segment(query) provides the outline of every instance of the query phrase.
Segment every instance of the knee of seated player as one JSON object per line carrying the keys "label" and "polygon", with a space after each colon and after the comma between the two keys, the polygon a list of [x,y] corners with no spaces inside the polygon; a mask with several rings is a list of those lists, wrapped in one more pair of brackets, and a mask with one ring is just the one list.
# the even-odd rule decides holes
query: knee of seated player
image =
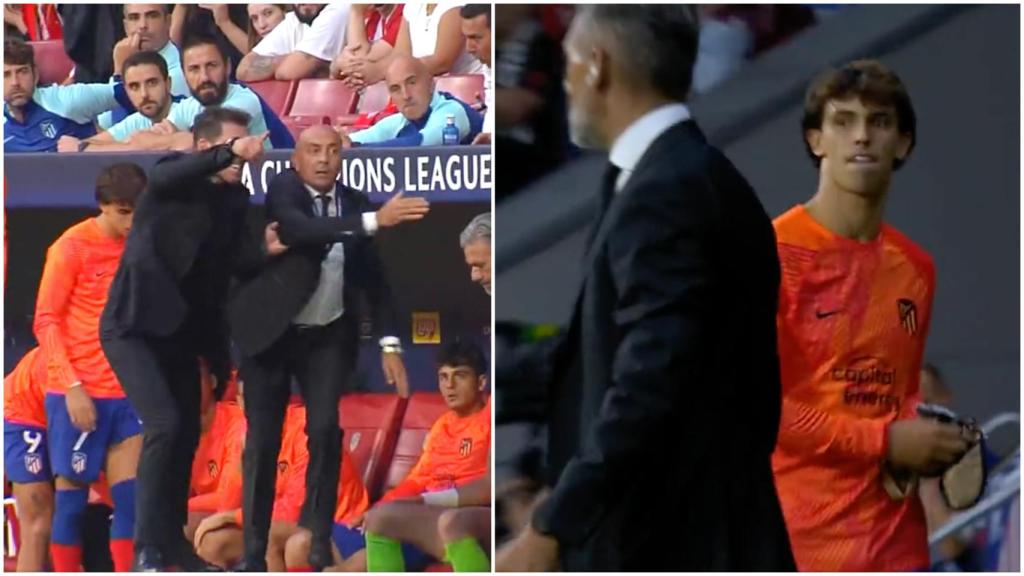
{"label": "knee of seated player", "polygon": [[468,527],[463,515],[459,514],[459,509],[452,509],[444,511],[439,517],[437,525],[439,534],[443,541],[450,542],[457,540],[470,535]]}
{"label": "knee of seated player", "polygon": [[310,563],[308,559],[312,540],[312,536],[309,530],[301,528],[289,537],[285,545],[285,561],[288,568],[307,566]]}
{"label": "knee of seated player", "polygon": [[278,555],[284,555],[287,542],[296,529],[295,524],[288,522],[275,522],[271,524],[268,540],[268,552],[272,550]]}
{"label": "knee of seated player", "polygon": [[20,529],[24,537],[25,536],[31,537],[36,542],[47,541],[51,538],[52,524],[52,508],[49,514],[41,514],[28,520],[28,518],[21,520]]}
{"label": "knee of seated player", "polygon": [[54,498],[53,489],[48,482],[37,482],[26,484],[14,484],[14,490],[19,520],[22,526],[38,518],[50,522],[52,518],[54,506]]}
{"label": "knee of seated player", "polygon": [[365,523],[366,531],[381,535],[387,536],[394,532],[396,527],[405,521],[400,506],[388,504],[384,504],[376,507],[367,512]]}
{"label": "knee of seated player", "polygon": [[241,537],[241,532],[234,529],[222,529],[209,532],[204,535],[196,551],[199,556],[208,562],[220,565],[226,565],[230,559],[226,558],[226,553],[230,546],[232,539]]}

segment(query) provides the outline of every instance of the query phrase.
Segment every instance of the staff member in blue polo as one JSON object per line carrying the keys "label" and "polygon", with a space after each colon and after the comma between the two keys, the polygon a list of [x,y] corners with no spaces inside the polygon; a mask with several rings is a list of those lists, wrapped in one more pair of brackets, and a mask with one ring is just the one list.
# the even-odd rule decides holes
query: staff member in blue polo
{"label": "staff member in blue polo", "polygon": [[342,136],[346,146],[398,147],[435,146],[444,144],[443,134],[449,116],[453,117],[459,144],[469,144],[482,129],[483,117],[470,106],[447,93],[436,90],[434,80],[426,66],[418,59],[408,56],[396,57],[388,68],[385,77],[390,96],[400,112],[383,119],[370,128]]}

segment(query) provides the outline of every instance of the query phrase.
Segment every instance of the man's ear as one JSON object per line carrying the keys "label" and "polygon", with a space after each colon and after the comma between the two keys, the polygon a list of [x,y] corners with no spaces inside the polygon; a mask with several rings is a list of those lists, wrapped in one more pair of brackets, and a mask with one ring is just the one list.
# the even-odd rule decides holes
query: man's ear
{"label": "man's ear", "polygon": [[824,151],[821,143],[822,133],[821,129],[809,129],[805,131],[804,137],[812,153],[820,159],[824,157]]}

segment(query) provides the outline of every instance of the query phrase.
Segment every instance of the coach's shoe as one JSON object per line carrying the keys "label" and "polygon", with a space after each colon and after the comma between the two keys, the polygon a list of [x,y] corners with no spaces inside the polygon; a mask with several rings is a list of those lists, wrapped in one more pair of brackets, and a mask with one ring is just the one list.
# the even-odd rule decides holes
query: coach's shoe
{"label": "coach's shoe", "polygon": [[144,547],[134,553],[132,572],[162,572],[167,571],[167,567],[160,552],[154,547]]}

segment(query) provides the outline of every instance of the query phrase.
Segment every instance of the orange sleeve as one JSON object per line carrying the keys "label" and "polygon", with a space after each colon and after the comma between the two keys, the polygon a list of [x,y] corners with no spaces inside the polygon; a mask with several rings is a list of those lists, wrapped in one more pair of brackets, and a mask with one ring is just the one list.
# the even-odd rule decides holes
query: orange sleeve
{"label": "orange sleeve", "polygon": [[202,494],[189,498],[188,503],[188,507],[189,511],[218,511],[218,495],[214,492]]}
{"label": "orange sleeve", "polygon": [[792,453],[813,454],[832,454],[856,459],[881,461],[885,456],[887,448],[887,421],[849,418],[841,415],[827,413],[812,406],[784,396],[782,408],[778,444]]}
{"label": "orange sleeve", "polygon": [[37,297],[34,325],[34,332],[46,359],[49,380],[59,389],[64,389],[79,379],[69,360],[62,325],[67,318],[68,304],[81,264],[65,242],[56,242],[48,251]]}
{"label": "orange sleeve", "polygon": [[428,433],[424,443],[424,449],[417,462],[402,481],[380,499],[381,503],[411,496],[421,495],[425,490],[429,480],[429,475],[426,470],[428,463],[427,456],[436,440],[438,424],[436,421]]}

